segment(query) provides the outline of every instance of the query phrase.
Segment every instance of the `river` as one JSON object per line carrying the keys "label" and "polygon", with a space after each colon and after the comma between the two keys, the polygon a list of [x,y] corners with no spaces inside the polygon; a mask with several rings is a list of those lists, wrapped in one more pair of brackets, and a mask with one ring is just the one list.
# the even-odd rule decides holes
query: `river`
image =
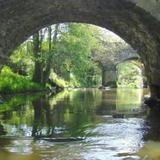
{"label": "river", "polygon": [[160,160],[160,113],[152,110],[143,105],[143,101],[144,95],[148,94],[148,91],[140,89],[115,89],[102,91],[97,89],[76,89],[72,90],[66,90],[55,95],[45,95],[41,94],[33,95],[20,95],[11,97],[7,97],[5,103],[0,104],[0,160]]}

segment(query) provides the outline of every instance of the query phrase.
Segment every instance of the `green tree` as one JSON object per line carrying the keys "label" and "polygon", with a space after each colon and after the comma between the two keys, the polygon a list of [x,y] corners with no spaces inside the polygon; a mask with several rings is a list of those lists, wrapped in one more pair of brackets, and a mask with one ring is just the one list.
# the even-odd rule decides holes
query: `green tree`
{"label": "green tree", "polygon": [[93,25],[70,23],[65,23],[63,24],[58,24],[46,27],[37,32],[32,36],[25,42],[15,51],[11,57],[11,61],[14,65],[11,65],[10,64],[11,68],[15,68],[14,64],[18,66],[15,72],[20,73],[19,70],[24,70],[29,77],[36,83],[41,83],[45,84],[49,82],[50,73],[54,71],[57,75],[70,83],[79,84],[79,86],[92,86],[97,84],[100,80],[100,74],[101,76],[100,70],[97,65],[91,58],[91,54],[93,50],[97,50],[100,48],[98,44],[100,35],[98,29]]}
{"label": "green tree", "polygon": [[83,86],[87,86],[89,85],[88,81],[90,81],[93,79],[95,84],[95,80],[94,78],[88,78],[90,77],[94,77],[94,73],[98,74],[99,69],[92,60],[91,57],[92,50],[96,47],[98,47],[97,42],[98,44],[98,41],[96,37],[99,33],[97,29],[94,26],[83,24],[69,23],[71,24],[64,24],[65,26],[65,30],[63,26],[63,31],[62,31],[58,42],[55,48],[55,54],[53,58],[53,68],[55,72],[59,75],[63,77],[67,80],[71,80],[70,79],[71,74],[75,76],[78,82]]}

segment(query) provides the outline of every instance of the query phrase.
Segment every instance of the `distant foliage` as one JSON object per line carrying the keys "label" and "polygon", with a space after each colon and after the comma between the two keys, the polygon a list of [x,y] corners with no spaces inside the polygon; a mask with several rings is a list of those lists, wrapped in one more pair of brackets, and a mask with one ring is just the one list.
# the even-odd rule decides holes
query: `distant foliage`
{"label": "distant foliage", "polygon": [[9,64],[10,68],[12,68],[13,71],[20,74],[24,74],[29,76],[32,77],[34,66],[34,62],[33,60],[34,56],[33,58],[32,47],[33,47],[32,42],[31,40],[28,40],[22,44],[14,51],[10,57],[12,63]]}
{"label": "distant foliage", "polygon": [[143,87],[143,80],[142,69],[143,67],[141,63],[137,61],[129,61],[127,62],[126,62],[119,64],[117,68],[118,72],[117,83],[118,87],[124,88],[126,87],[135,88],[139,88]]}

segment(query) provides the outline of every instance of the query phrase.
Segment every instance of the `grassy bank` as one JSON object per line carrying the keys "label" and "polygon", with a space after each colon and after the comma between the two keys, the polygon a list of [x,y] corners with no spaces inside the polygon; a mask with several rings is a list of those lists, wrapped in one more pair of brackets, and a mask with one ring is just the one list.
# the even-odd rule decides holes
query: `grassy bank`
{"label": "grassy bank", "polygon": [[13,73],[11,69],[9,67],[5,66],[1,71],[0,76],[0,93],[7,94],[15,93],[32,92],[41,91],[45,89],[43,85],[32,82],[30,78],[29,77],[20,75],[16,73]]}

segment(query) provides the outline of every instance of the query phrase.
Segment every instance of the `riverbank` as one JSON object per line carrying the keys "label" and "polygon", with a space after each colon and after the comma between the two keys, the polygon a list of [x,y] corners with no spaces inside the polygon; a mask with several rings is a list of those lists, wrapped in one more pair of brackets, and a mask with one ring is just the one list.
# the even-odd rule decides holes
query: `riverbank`
{"label": "riverbank", "polygon": [[42,92],[55,92],[63,89],[62,87],[55,83],[54,86],[51,86],[49,87],[46,85],[33,82],[29,76],[26,76],[20,75],[16,73],[12,72],[12,70],[8,67],[4,67],[1,72],[0,75],[0,94],[3,95],[27,94]]}

